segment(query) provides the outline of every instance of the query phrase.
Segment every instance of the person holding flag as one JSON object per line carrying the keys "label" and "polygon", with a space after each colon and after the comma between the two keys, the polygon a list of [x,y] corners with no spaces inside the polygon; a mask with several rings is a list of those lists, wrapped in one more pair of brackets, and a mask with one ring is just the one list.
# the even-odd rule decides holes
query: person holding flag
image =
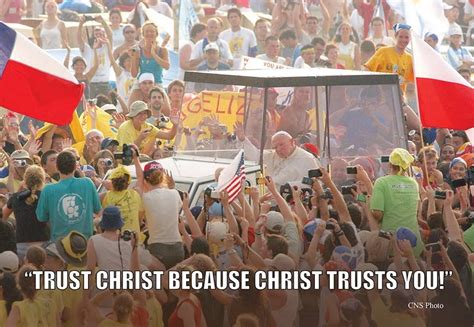
{"label": "person holding flag", "polygon": [[395,73],[399,75],[400,81],[400,86],[403,93],[405,93],[408,82],[414,82],[413,62],[412,57],[406,50],[407,47],[410,42],[410,31],[411,27],[408,25],[399,23],[393,26],[395,33],[395,46],[383,47],[376,51],[373,57],[364,65],[366,69],[374,72]]}

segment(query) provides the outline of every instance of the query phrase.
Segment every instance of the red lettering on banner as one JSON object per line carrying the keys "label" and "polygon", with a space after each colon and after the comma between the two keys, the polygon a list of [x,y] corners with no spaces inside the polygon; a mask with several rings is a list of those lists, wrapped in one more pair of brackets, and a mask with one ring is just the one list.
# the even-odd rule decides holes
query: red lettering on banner
{"label": "red lettering on banner", "polygon": [[225,114],[225,110],[223,111],[221,111],[219,110],[220,106],[221,93],[218,94],[218,99],[216,107],[216,113],[221,114]]}
{"label": "red lettering on banner", "polygon": [[[201,95],[201,102],[203,107],[203,111],[206,112],[212,112],[212,108],[206,107],[205,108],[205,104],[207,104],[211,103],[211,100],[213,96],[213,94],[209,92],[202,92]],[[209,100],[205,100],[205,98],[209,98]]]}
{"label": "red lettering on banner", "polygon": [[195,98],[188,102],[186,106],[186,111],[188,111],[190,113],[199,113],[201,109],[201,100],[199,97],[195,97]]}

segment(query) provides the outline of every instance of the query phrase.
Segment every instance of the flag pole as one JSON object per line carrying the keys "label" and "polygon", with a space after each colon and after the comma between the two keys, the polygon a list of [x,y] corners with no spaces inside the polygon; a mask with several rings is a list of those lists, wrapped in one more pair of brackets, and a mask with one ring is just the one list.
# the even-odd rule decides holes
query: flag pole
{"label": "flag pole", "polygon": [[[418,88],[416,78],[417,80],[415,58],[414,54],[413,37],[414,32],[410,29],[410,40],[412,51],[413,70],[414,80],[414,88],[416,97],[416,101],[418,109],[419,126],[419,130],[421,141],[422,149],[425,145],[425,141],[423,135],[423,128],[421,120],[420,109],[418,94]],[[426,175],[427,185],[429,185],[429,173],[427,167],[426,159],[426,155],[425,151],[422,152],[423,158],[423,164],[424,168],[423,175],[423,179],[425,178],[424,173],[426,171]],[[418,156],[417,159],[419,160]],[[405,105],[408,106],[408,104]]]}

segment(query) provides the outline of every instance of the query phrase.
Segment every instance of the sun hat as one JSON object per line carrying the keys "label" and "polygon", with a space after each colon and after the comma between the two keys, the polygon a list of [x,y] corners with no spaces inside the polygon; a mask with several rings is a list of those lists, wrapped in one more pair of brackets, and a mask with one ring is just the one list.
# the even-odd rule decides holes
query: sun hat
{"label": "sun hat", "polygon": [[115,206],[109,206],[104,209],[102,214],[102,218],[99,224],[100,227],[104,230],[116,230],[121,228],[124,224],[122,216],[119,208]]}
{"label": "sun hat", "polygon": [[82,267],[86,265],[87,261],[87,240],[84,235],[76,231],[71,231],[70,233],[56,241],[56,245],[57,251],[62,259],[68,264],[74,266],[78,267]]}
{"label": "sun hat", "polygon": [[29,164],[33,164],[33,160],[31,158],[29,154],[26,150],[17,150],[13,152],[10,157],[13,160],[26,160]]}
{"label": "sun hat", "polygon": [[138,100],[137,100],[130,105],[130,111],[127,115],[127,117],[132,118],[136,116],[140,113],[144,111],[148,111],[148,117],[152,116],[151,115],[151,111],[148,107],[148,106],[145,102]]}

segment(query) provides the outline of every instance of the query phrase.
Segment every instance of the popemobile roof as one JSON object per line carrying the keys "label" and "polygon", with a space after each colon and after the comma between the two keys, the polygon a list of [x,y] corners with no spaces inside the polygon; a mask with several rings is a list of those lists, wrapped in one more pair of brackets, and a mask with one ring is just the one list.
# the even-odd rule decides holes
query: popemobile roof
{"label": "popemobile roof", "polygon": [[343,70],[324,68],[296,69],[241,70],[209,71],[189,71],[185,72],[184,81],[189,82],[234,85],[238,85],[263,88],[268,87],[329,86],[352,85],[363,85],[398,84],[398,78],[397,74],[378,73],[367,71],[361,71]]}

